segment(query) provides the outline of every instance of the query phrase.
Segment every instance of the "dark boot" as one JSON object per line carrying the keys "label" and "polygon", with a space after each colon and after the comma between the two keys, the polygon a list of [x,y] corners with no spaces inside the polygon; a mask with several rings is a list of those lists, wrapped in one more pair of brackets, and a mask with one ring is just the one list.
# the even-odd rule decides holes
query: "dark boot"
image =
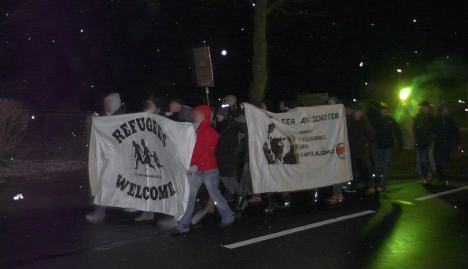
{"label": "dark boot", "polygon": [[245,198],[240,196],[237,199],[236,204],[236,208],[234,213],[234,217],[237,219],[241,218],[243,209],[243,205],[245,201]]}
{"label": "dark boot", "polygon": [[279,206],[282,208],[290,208],[291,206],[291,197],[290,193],[286,192],[282,194],[283,198],[283,203]]}
{"label": "dark boot", "polygon": [[274,211],[278,208],[278,206],[274,200],[273,197],[273,195],[267,195],[267,199],[268,203],[267,207],[264,209],[264,213],[266,214],[270,214],[275,212]]}

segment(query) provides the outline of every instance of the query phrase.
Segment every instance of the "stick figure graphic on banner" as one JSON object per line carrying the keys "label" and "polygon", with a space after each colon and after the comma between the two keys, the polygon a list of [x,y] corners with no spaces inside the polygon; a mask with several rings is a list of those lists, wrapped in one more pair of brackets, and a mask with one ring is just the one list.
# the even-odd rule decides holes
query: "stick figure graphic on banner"
{"label": "stick figure graphic on banner", "polygon": [[[157,155],[156,151],[153,150],[153,154],[151,154],[151,152],[146,143],[144,139],[142,139],[141,142],[141,147],[137,142],[133,141],[132,144],[135,152],[134,156],[136,159],[136,165],[135,169],[138,169],[138,164],[141,163],[142,165],[146,165],[155,170],[157,166],[160,170],[163,166],[160,161]],[[156,166],[156,167],[153,164],[153,160]]]}
{"label": "stick figure graphic on banner", "polygon": [[136,165],[135,169],[138,169],[138,164],[140,161],[143,165],[144,163],[142,157],[142,152],[143,154],[141,147],[134,141],[132,141],[132,144],[134,148],[134,156],[136,159]]}

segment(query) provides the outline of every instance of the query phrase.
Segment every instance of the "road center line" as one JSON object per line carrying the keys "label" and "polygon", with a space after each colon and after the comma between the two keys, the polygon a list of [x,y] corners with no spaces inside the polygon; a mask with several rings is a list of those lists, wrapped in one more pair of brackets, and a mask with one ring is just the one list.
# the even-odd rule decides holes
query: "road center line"
{"label": "road center line", "polygon": [[468,189],[468,186],[464,186],[466,187],[463,187],[451,190],[438,193],[425,196],[418,198],[417,198],[414,200],[421,201],[433,198],[444,195],[460,191]]}
{"label": "road center line", "polygon": [[224,246],[225,248],[232,249],[268,240],[298,232],[330,224],[350,219],[355,218],[366,215],[375,213],[375,211],[368,210],[354,214],[344,216],[328,220],[323,221],[316,223],[303,226],[271,234],[255,238]]}

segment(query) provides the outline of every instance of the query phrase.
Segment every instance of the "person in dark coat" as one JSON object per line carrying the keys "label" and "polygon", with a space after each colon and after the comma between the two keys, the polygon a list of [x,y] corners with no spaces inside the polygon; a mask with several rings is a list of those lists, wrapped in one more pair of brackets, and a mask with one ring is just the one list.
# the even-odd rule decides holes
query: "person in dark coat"
{"label": "person in dark coat", "polygon": [[345,104],[346,121],[347,122],[351,121],[352,119],[352,117],[355,106],[354,102],[349,102]]}
{"label": "person in dark coat", "polygon": [[171,100],[169,104],[169,111],[170,112],[166,113],[168,119],[179,122],[191,122],[193,121],[192,112],[192,108],[185,106],[185,103],[183,99],[179,98],[174,98],[176,99]]}
{"label": "person in dark coat", "polygon": [[420,183],[426,184],[430,181],[429,174],[431,173],[430,162],[430,150],[432,143],[432,133],[434,122],[434,117],[430,113],[430,105],[428,101],[424,101],[419,104],[421,108],[413,123],[413,132],[416,144],[418,160],[421,166],[420,178]]}
{"label": "person in dark coat", "polygon": [[349,192],[355,192],[355,182],[358,175],[360,176],[363,181],[367,183],[369,189],[373,189],[374,186],[372,177],[370,164],[368,158],[369,143],[375,139],[375,133],[372,126],[364,116],[364,110],[361,108],[356,108],[353,113],[353,119],[348,124],[348,138],[351,156],[353,179],[350,189],[345,190]]}
{"label": "person in dark coat", "polygon": [[[370,156],[371,166],[371,170],[373,178],[374,178],[378,175],[382,174],[382,171],[380,171],[380,167],[381,167],[380,161],[375,140],[369,143]],[[380,118],[379,109],[382,106],[380,102],[371,102],[368,106],[366,110],[366,114],[368,121],[372,124],[378,119]]]}
{"label": "person in dark coat", "polygon": [[395,119],[391,117],[388,107],[384,106],[380,106],[380,113],[379,117],[375,117],[372,124],[374,128],[376,135],[376,140],[377,155],[379,159],[380,169],[379,167],[380,175],[380,182],[379,186],[378,191],[383,191],[387,188],[388,172],[388,167],[393,150],[394,146],[394,133],[397,137],[399,144],[398,144],[400,151],[403,147],[403,139],[401,130],[398,124]]}
{"label": "person in dark coat", "polygon": [[145,101],[143,105],[143,110],[147,112],[154,113],[154,114],[164,116],[165,114],[165,112],[162,107],[163,103],[163,100],[160,99],[155,97],[154,94],[151,94]]}
{"label": "person in dark coat", "polygon": [[234,194],[240,195],[240,186],[237,180],[238,158],[237,154],[238,144],[238,136],[239,130],[234,123],[235,119],[231,116],[229,116],[229,108],[225,107],[220,109],[216,115],[217,122],[216,129],[219,135],[219,139],[216,148],[215,153],[219,171],[220,178],[226,188],[225,198],[227,202],[232,202]]}
{"label": "person in dark coat", "polygon": [[448,185],[452,147],[455,145],[459,151],[461,149],[461,142],[458,127],[454,120],[450,115],[450,108],[444,106],[440,108],[439,117],[435,120],[433,130],[435,134],[434,147],[434,154],[437,170],[440,180],[444,185]]}

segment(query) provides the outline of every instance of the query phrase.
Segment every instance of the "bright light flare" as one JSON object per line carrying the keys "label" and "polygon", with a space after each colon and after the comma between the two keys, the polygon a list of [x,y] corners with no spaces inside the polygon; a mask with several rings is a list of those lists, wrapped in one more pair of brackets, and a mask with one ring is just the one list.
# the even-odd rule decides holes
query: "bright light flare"
{"label": "bright light flare", "polygon": [[227,55],[227,51],[226,50],[222,50],[221,53],[224,57],[225,56]]}
{"label": "bright light flare", "polygon": [[410,88],[405,88],[401,90],[399,96],[401,100],[406,100],[409,96],[411,91]]}

